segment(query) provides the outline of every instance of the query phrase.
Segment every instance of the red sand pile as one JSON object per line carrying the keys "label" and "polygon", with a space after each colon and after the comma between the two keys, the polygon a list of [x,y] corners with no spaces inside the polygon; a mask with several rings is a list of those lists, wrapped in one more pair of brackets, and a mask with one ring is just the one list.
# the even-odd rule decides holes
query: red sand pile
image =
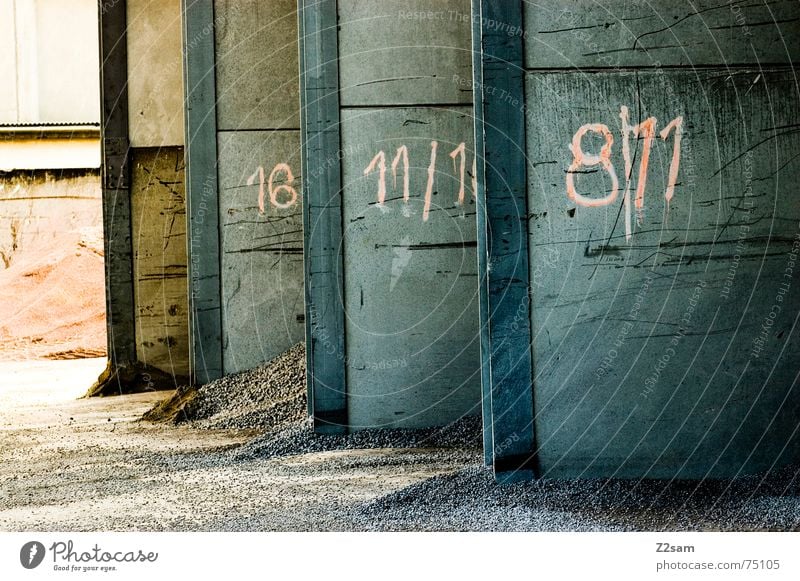
{"label": "red sand pile", "polygon": [[17,360],[37,358],[68,359],[106,356],[106,346],[103,247],[102,229],[93,227],[62,234],[56,239],[51,239],[45,247],[30,247],[16,253],[10,267],[0,271],[0,360]]}

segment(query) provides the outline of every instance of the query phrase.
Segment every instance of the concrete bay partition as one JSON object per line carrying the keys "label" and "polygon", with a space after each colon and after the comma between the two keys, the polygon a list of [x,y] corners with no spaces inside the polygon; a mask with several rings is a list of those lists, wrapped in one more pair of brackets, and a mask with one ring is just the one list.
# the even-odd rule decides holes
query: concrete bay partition
{"label": "concrete bay partition", "polygon": [[105,0],[99,4],[102,111],[101,117],[103,202],[109,366],[90,389],[88,395],[104,395],[174,387],[185,382],[189,369],[183,142],[183,111],[180,36],[180,1],[158,2]]}
{"label": "concrete bay partition", "polygon": [[480,409],[480,379],[476,280],[473,129],[471,90],[470,6],[467,1],[368,3],[326,0],[301,2],[301,87],[304,139],[305,228],[308,362],[310,405],[317,431],[338,432],[370,427],[418,427],[444,424]]}
{"label": "concrete bay partition", "polygon": [[251,0],[240,2],[184,0],[186,76],[190,251],[190,298],[192,305],[192,362],[194,382],[201,383],[266,362],[303,339],[304,325],[302,251],[302,203],[298,82],[297,5],[292,0],[264,3]]}
{"label": "concrete bay partition", "polygon": [[104,253],[105,261],[107,335],[108,343],[108,367],[91,391],[93,393],[118,392],[126,390],[124,374],[135,367],[136,355],[131,228],[130,174],[128,122],[127,44],[126,39],[127,19],[125,2],[105,0],[99,6],[99,15],[101,98],[101,171],[103,206]]}
{"label": "concrete bay partition", "polygon": [[128,104],[129,114],[131,213],[137,361],[174,378],[173,387],[186,381],[189,371],[186,229],[184,173],[183,95],[182,78],[180,0],[157,2],[149,0],[127,0]]}
{"label": "concrete bay partition", "polygon": [[800,312],[800,206],[796,184],[800,178],[799,90],[793,65],[800,56],[800,30],[795,2],[732,4],[723,1],[642,3],[576,0],[551,6],[517,1],[482,1],[475,27],[482,51],[476,71],[475,96],[481,101],[478,148],[485,160],[485,226],[478,231],[479,251],[487,257],[481,287],[487,306],[482,322],[488,327],[485,362],[490,365],[491,456],[498,481],[534,477],[698,478],[728,477],[768,470],[800,458],[797,323]]}

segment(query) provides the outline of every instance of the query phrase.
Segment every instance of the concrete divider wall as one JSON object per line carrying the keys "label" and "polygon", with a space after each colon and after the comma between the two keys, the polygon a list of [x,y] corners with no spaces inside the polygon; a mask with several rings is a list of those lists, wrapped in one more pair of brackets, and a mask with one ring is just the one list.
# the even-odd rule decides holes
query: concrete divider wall
{"label": "concrete divider wall", "polygon": [[269,2],[216,0],[214,4],[216,57],[218,157],[222,342],[223,372],[230,373],[251,368],[271,359],[304,338],[302,200],[298,85],[297,4],[292,0]]}
{"label": "concrete divider wall", "polygon": [[134,280],[136,357],[138,361],[185,380],[189,373],[189,349],[184,150],[183,91],[181,49],[181,14],[180,1],[127,0],[128,93],[131,182],[131,220]]}
{"label": "concrete divider wall", "polygon": [[86,229],[97,230],[102,218],[102,210],[99,171],[95,169],[81,169],[83,170],[19,171],[0,174],[0,269],[7,268],[29,249],[41,250],[61,241],[66,233]]}
{"label": "concrete divider wall", "polygon": [[131,153],[131,166],[132,240],[134,256],[134,289],[137,307],[136,330],[138,360],[174,376],[186,377],[189,373],[187,293],[186,218],[182,147],[164,148],[135,148]]}
{"label": "concrete divider wall", "polygon": [[[706,478],[760,472],[799,458],[797,419],[800,408],[795,357],[800,341],[795,328],[800,305],[796,263],[800,244],[800,217],[794,185],[800,177],[796,76],[790,67],[800,56],[800,28],[791,2],[738,4],[709,0],[689,8],[681,1],[654,5],[576,0],[552,6],[513,2],[525,18],[518,20],[510,3],[482,28],[488,46],[502,54],[501,37],[521,39],[525,66],[517,102],[504,111],[525,128],[526,216],[511,212],[501,202],[502,190],[486,189],[489,221],[524,219],[525,229],[517,253],[528,253],[528,296],[515,303],[499,299],[493,317],[494,341],[506,339],[502,332],[529,315],[530,335],[516,342],[530,345],[532,364],[511,369],[512,381],[496,380],[492,386],[495,471],[503,480],[529,476],[531,467],[547,477]],[[511,384],[519,386],[532,381],[533,410],[505,415]],[[488,154],[517,150],[524,145],[495,134],[486,146]],[[526,441],[531,428],[535,439],[526,449],[509,452],[506,442]],[[498,248],[506,236],[488,231],[484,249]],[[498,296],[504,293],[503,273],[487,271]],[[490,106],[484,126],[503,122]],[[491,103],[494,97],[488,81],[482,95]]]}
{"label": "concrete divider wall", "polygon": [[[308,147],[307,182],[318,188],[308,193],[312,210],[307,217],[309,294],[311,394],[318,423],[340,429],[442,425],[480,409],[480,388],[472,121],[470,7],[466,1],[369,3],[341,0],[322,7],[307,3],[306,60]],[[336,93],[325,79],[317,86],[319,77],[339,79]],[[336,175],[336,180],[320,179],[309,172]],[[321,38],[339,48],[327,46],[317,53]],[[334,18],[338,26],[335,37],[328,29]],[[317,143],[321,130],[327,140],[321,148]]]}

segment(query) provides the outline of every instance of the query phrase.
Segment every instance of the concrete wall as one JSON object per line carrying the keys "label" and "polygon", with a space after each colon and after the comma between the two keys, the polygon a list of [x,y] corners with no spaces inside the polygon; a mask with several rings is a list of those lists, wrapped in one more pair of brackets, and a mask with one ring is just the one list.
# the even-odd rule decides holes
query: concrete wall
{"label": "concrete wall", "polygon": [[[597,476],[677,478],[724,477],[770,469],[777,463],[798,459],[797,417],[800,412],[795,354],[800,346],[795,324],[800,305],[797,258],[800,247],[800,217],[794,185],[800,177],[797,90],[793,71],[779,65],[800,57],[800,31],[793,2],[747,6],[742,14],[723,1],[702,2],[703,19],[691,18],[682,1],[637,8],[626,2],[607,2],[602,15],[592,2],[576,1],[562,5],[574,11],[561,13],[526,4],[528,72],[526,76],[529,231],[532,301],[535,425],[539,463],[544,475],[554,477]],[[653,134],[625,135],[624,108],[631,127],[652,118]],[[576,153],[576,143],[586,155],[608,151],[605,164]],[[569,69],[576,64],[605,69],[587,74]],[[662,68],[662,65],[705,65],[699,69]],[[760,23],[757,34],[748,34],[747,23]],[[729,70],[730,62],[754,66]],[[755,61],[773,63],[765,69]]]}
{"label": "concrete wall", "polygon": [[99,119],[99,55],[97,25],[97,3],[93,0],[0,0],[0,78],[4,79],[0,92],[0,124],[37,123],[97,123]]}
{"label": "concrete wall", "polygon": [[186,282],[187,272],[185,193],[183,175],[183,148],[137,148],[132,153],[132,238],[134,257],[134,289],[137,307],[136,318],[137,360],[177,376],[189,376],[189,352],[187,327],[188,313]]}
{"label": "concrete wall", "polygon": [[127,0],[128,95],[131,174],[132,230],[137,360],[174,375],[187,376],[189,372],[189,349],[184,152],[183,89],[181,41],[182,33],[180,0]]}
{"label": "concrete wall", "polygon": [[[470,5],[466,0],[435,2],[419,0],[377,4],[343,0],[339,1],[339,40],[341,96],[341,133],[344,222],[344,291],[347,394],[349,423],[352,428],[440,425],[479,410],[480,389],[477,299],[475,210],[472,185],[473,139],[471,92],[456,80],[471,78]],[[408,200],[404,199],[404,164],[401,156],[395,181],[391,164],[402,146],[408,154]],[[381,150],[385,156],[385,201],[379,205],[380,163],[370,166]],[[460,172],[462,158],[456,151],[463,147],[464,175]],[[463,201],[459,204],[459,192],[463,185]],[[437,149],[432,163],[432,141]]]}
{"label": "concrete wall", "polygon": [[14,0],[1,0],[0,5],[0,77],[6,81],[0,84],[0,123],[14,123],[18,121],[17,82],[16,24],[14,16]]}
{"label": "concrete wall", "polygon": [[253,0],[231,2],[216,0],[215,5],[217,84],[218,169],[220,199],[223,363],[225,373],[249,369],[271,359],[304,338],[302,201],[300,165],[297,23],[296,1],[288,0],[264,3]]}
{"label": "concrete wall", "polygon": [[182,54],[181,42],[182,34],[180,0],[127,0],[127,12],[129,127],[131,147],[155,147],[180,146],[184,144]]}

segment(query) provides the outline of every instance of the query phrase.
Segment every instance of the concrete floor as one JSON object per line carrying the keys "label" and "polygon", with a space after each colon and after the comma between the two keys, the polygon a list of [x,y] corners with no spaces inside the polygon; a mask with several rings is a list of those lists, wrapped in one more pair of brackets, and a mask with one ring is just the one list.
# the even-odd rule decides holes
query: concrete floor
{"label": "concrete floor", "polygon": [[800,530],[800,472],[795,468],[769,478],[714,483],[588,482],[547,481],[498,488],[481,464],[479,450],[427,449],[342,450],[259,458],[242,454],[241,445],[254,437],[252,432],[157,425],[137,421],[166,392],[76,401],[104,362],[82,360],[5,364],[0,371],[0,531],[60,530],[77,531],[114,530],[665,530]]}

